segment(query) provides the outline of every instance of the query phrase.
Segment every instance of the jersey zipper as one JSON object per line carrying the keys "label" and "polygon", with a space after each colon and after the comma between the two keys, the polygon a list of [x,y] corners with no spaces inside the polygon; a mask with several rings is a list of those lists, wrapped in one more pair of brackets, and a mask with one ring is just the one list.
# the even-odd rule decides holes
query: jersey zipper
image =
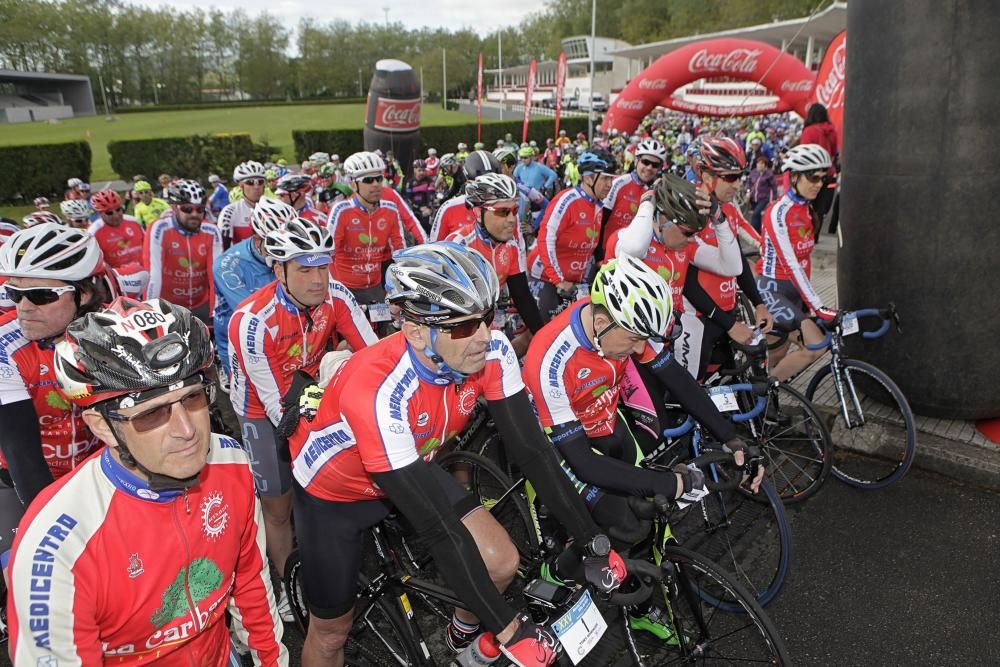
{"label": "jersey zipper", "polygon": [[190,243],[190,236],[186,235],[185,236],[187,251],[187,258],[189,263],[188,278],[188,295],[189,303],[193,304],[194,300],[193,295],[193,273],[190,269],[192,268],[193,260]]}
{"label": "jersey zipper", "polygon": [[[190,548],[179,514],[178,504],[176,500],[173,502],[175,524],[182,543],[184,548],[186,567],[185,565],[184,588],[187,603],[189,608],[196,634],[200,634],[203,630],[190,588],[189,575],[192,562]],[[186,514],[191,515],[188,494],[186,488],[183,493],[183,500]],[[188,658],[193,662],[193,658],[190,654],[190,649],[188,646]]]}

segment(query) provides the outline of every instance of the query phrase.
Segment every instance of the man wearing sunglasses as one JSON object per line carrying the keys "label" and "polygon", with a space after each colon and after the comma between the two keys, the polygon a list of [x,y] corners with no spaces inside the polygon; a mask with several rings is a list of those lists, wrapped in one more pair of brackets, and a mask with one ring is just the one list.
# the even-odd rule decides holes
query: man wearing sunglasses
{"label": "man wearing sunglasses", "polygon": [[[519,202],[519,189],[513,179],[503,174],[486,173],[467,183],[465,199],[476,217],[476,221],[452,234],[448,240],[473,249],[487,258],[497,275],[501,289],[506,289],[513,303],[528,329],[524,334],[516,336],[512,342],[518,357],[523,356],[532,334],[542,327],[543,323],[533,296],[528,286],[526,253],[523,239],[518,228]],[[502,328],[504,322],[494,322],[495,327]]]}
{"label": "man wearing sunglasses", "polygon": [[[355,352],[378,341],[353,295],[341,284],[329,278],[332,244],[329,232],[304,219],[297,219],[267,233],[263,241],[264,254],[272,262],[277,279],[252,295],[236,308],[228,327],[231,382],[230,398],[241,425],[244,445],[250,456],[257,488],[263,504],[268,553],[278,573],[284,573],[286,560],[293,547],[291,519],[291,471],[288,461],[280,459],[275,430],[283,416],[283,397],[287,394],[298,371],[317,377],[321,357],[344,339]],[[278,608],[284,620],[293,621],[294,616],[282,589]]]}
{"label": "man wearing sunglasses", "polygon": [[211,272],[214,259],[222,253],[222,239],[218,226],[205,221],[207,199],[205,189],[197,181],[181,179],[171,182],[168,195],[172,210],[158,219],[147,229],[143,251],[143,265],[150,273],[147,298],[162,298],[189,309],[206,324],[211,323],[214,295]]}
{"label": "man wearing sunglasses", "polygon": [[126,265],[141,263],[144,239],[143,229],[135,218],[124,214],[124,206],[121,198],[116,191],[103,190],[94,194],[91,200],[91,205],[100,217],[90,226],[89,231],[97,240],[100,246],[106,263],[116,269]]}
{"label": "man wearing sunglasses", "polygon": [[[770,353],[771,374],[783,381],[792,377],[823,354],[823,350],[809,351],[802,343],[816,344],[825,337],[815,322],[806,317],[810,309],[821,319],[828,321],[836,317],[836,310],[826,307],[810,283],[811,255],[815,243],[814,228],[821,222],[811,205],[824,188],[826,178],[832,165],[830,154],[819,144],[800,144],[789,150],[782,164],[783,170],[788,171],[790,188],[782,197],[772,203],[764,213],[761,255],[757,265],[757,285],[764,300],[774,317],[775,326],[792,333],[784,345]],[[798,343],[798,350],[788,353],[790,342]]]}
{"label": "man wearing sunglasses", "polygon": [[0,275],[8,277],[4,287],[8,297],[15,305],[15,310],[0,317],[0,434],[0,464],[0,553],[9,549],[11,535],[24,509],[44,487],[71,471],[99,446],[76,408],[68,403],[56,384],[53,344],[63,336],[67,326],[77,317],[100,308],[109,295],[101,277],[105,267],[97,240],[85,232],[49,222],[15,232],[0,249]]}
{"label": "man wearing sunglasses", "polygon": [[145,303],[122,298],[71,323],[54,354],[54,367],[62,391],[81,411],[88,426],[107,447],[44,492],[22,521],[10,565],[11,656],[16,665],[184,664],[225,667],[235,658],[226,620],[226,610],[233,616],[239,635],[253,650],[256,665],[283,666],[289,664],[264,554],[260,506],[255,497],[246,454],[235,440],[211,434],[209,412],[213,351],[207,327],[185,309],[157,299]]}
{"label": "man wearing sunglasses", "polygon": [[254,208],[265,193],[266,179],[265,167],[260,163],[252,160],[241,163],[234,168],[233,179],[241,195],[222,209],[218,217],[218,225],[226,248],[251,236],[251,218]]}
{"label": "man wearing sunglasses", "polygon": [[747,157],[741,145],[729,137],[706,137],[701,139],[697,163],[700,192],[712,200],[712,223],[697,235],[697,244],[722,248],[724,242],[735,246],[735,262],[716,268],[692,264],[685,278],[684,297],[686,301],[682,318],[684,332],[674,345],[678,361],[696,378],[701,379],[705,376],[714,347],[724,335],[743,345],[752,344],[756,334],[749,325],[738,320],[736,312],[737,288],[741,289],[755,306],[755,326],[762,334],[771,330],[773,321],[758,292],[749,263],[743,257],[736,234],[739,228],[756,237],[755,232],[734,202],[747,168]]}
{"label": "man wearing sunglasses", "polygon": [[635,150],[636,167],[634,172],[624,174],[615,178],[607,195],[604,200],[604,205],[601,248],[605,247],[607,241],[615,232],[626,227],[635,215],[642,195],[651,188],[662,171],[667,155],[665,146],[657,139],[647,138],[638,143]]}
{"label": "man wearing sunglasses", "polygon": [[605,590],[616,587],[626,574],[619,558],[596,539],[598,531],[546,443],[525,393],[514,352],[502,332],[490,330],[500,286],[490,264],[477,252],[449,242],[437,242],[397,252],[386,279],[388,298],[402,320],[401,331],[354,355],[338,371],[327,388],[313,423],[301,425],[291,440],[296,529],[310,608],[310,625],[303,651],[303,666],[343,665],[343,649],[351,626],[363,545],[367,529],[385,517],[393,505],[405,515],[430,551],[446,581],[470,610],[456,610],[447,642],[457,650],[477,637],[480,622],[500,640],[504,654],[517,665],[548,665],[555,659],[556,645],[550,632],[518,614],[500,594],[517,572],[518,555],[505,531],[455,479],[430,462],[437,449],[465,428],[478,397],[484,396],[512,460],[528,475],[548,506],[577,540],[566,556],[578,566],[582,555],[591,555],[614,575]]}
{"label": "man wearing sunglasses", "polygon": [[538,298],[541,315],[546,321],[557,306],[561,297],[575,297],[578,284],[584,283],[594,260],[594,252],[600,240],[604,201],[610,189],[617,167],[615,159],[604,151],[586,151],[578,157],[576,163],[581,176],[580,185],[564,189],[552,199],[540,224],[537,244],[543,272],[541,277],[543,282]]}

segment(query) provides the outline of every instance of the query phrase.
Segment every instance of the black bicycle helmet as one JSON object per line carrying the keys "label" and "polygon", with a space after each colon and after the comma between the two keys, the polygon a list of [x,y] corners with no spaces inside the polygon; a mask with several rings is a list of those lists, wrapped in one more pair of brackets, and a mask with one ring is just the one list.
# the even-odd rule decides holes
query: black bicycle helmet
{"label": "black bicycle helmet", "polygon": [[470,181],[485,173],[501,173],[500,163],[494,155],[484,150],[476,150],[468,155],[465,161],[463,168],[466,178]]}
{"label": "black bicycle helmet", "polygon": [[672,223],[698,231],[702,230],[707,225],[707,217],[698,211],[694,184],[685,179],[674,174],[669,173],[662,176],[655,190],[654,203],[656,210],[668,218]]}

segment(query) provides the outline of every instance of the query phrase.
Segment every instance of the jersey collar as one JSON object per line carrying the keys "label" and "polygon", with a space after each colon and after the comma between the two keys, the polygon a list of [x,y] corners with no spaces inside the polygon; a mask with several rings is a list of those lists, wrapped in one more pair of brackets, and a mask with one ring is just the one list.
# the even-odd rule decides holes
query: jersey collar
{"label": "jersey collar", "polygon": [[792,188],[788,188],[790,189],[785,193],[792,201],[798,204],[808,204],[808,200],[796,194]]}
{"label": "jersey collar", "polygon": [[408,341],[406,347],[412,366],[419,380],[432,384],[440,386],[450,384],[453,382],[452,378],[438,373],[438,372],[430,369],[421,361],[416,352],[412,347]]}
{"label": "jersey collar", "polygon": [[100,456],[101,469],[116,488],[134,497],[149,501],[161,503],[169,502],[183,494],[183,490],[170,490],[157,492],[150,489],[148,483],[132,473],[116,460],[111,454],[110,447],[106,447]]}
{"label": "jersey collar", "polygon": [[589,195],[585,192],[581,186],[577,185],[575,189],[582,198],[591,203],[595,205],[599,204],[600,202]]}
{"label": "jersey collar", "polygon": [[280,280],[276,282],[275,294],[275,298],[279,305],[283,307],[287,311],[292,314],[298,316],[302,311],[292,300],[284,289]]}
{"label": "jersey collar", "polygon": [[571,330],[581,347],[588,351],[597,352],[596,348],[593,344],[588,335],[582,322],[581,314],[584,307],[590,303],[590,299],[586,298],[578,301],[574,305],[570,317],[570,322]]}

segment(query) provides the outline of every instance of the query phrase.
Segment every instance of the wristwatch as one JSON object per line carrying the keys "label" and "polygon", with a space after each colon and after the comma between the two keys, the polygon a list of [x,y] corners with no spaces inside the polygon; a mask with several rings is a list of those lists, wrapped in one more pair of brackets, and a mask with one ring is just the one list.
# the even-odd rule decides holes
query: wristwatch
{"label": "wristwatch", "polygon": [[611,550],[611,543],[609,538],[603,534],[598,534],[592,538],[592,539],[585,547],[587,555],[595,557],[605,557],[609,555]]}

